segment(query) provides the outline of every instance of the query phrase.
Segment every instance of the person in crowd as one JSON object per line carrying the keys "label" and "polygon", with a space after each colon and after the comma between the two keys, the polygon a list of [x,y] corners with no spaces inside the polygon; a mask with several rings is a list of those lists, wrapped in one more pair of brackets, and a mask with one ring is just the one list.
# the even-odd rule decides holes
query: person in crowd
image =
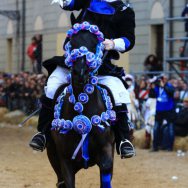
{"label": "person in crowd", "polygon": [[[147,56],[144,62],[144,65],[145,71],[153,72],[154,71],[160,71],[162,70],[162,66],[158,58],[156,58],[158,57],[152,54],[151,54]],[[157,74],[149,74],[147,75],[151,78],[155,75]]]}
{"label": "person in crowd", "polygon": [[[118,77],[122,77],[124,72],[120,67],[120,69],[115,66],[111,63],[111,59],[119,59],[119,52],[123,53],[128,51],[132,49],[135,43],[135,15],[133,9],[129,5],[124,3],[120,0],[103,0],[105,1],[97,0],[52,0],[56,3],[59,3],[62,9],[71,11],[76,10],[81,10],[80,14],[76,19],[72,13],[71,20],[72,24],[77,23],[82,23],[83,21],[87,21],[94,25],[98,26],[100,31],[104,33],[105,40],[103,43],[106,51],[108,51],[108,54],[103,61],[103,65],[101,67],[98,72],[101,77],[99,77],[99,83],[106,85],[111,89],[115,99],[116,103],[116,108],[115,106],[118,121],[115,132],[117,151],[123,158],[127,158],[131,157],[135,155],[135,151],[133,146],[130,140],[128,120],[126,103],[130,103],[129,95],[121,81]],[[52,73],[49,77],[46,88],[45,87],[46,95],[42,99],[42,107],[39,118],[38,130],[39,132],[31,139],[30,146],[34,149],[42,151],[44,150],[46,143],[46,136],[48,128],[51,122],[53,117],[49,116],[49,114],[53,114],[53,110],[52,103],[56,89],[62,84],[67,83],[66,76],[69,72],[69,70],[60,66],[54,66],[54,61],[57,62],[57,58],[52,60],[54,68],[49,70],[50,73]],[[65,45],[69,40],[68,37],[65,41]],[[118,93],[121,92],[121,95]]]}
{"label": "person in crowd", "polygon": [[134,77],[132,75],[128,74],[124,77],[124,78],[128,86],[128,89],[127,89],[130,95],[131,102],[128,106],[127,104],[128,112],[129,112],[128,115],[131,122],[136,126],[135,128],[139,127],[137,126],[138,114],[139,104],[137,99],[136,98],[134,90],[135,85],[134,81]]}
{"label": "person in crowd", "polygon": [[144,118],[145,122],[145,144],[144,148],[147,149],[149,149],[151,146],[151,142],[153,139],[153,130],[155,122],[156,106],[156,97],[155,88],[155,84],[152,79],[149,79],[148,82],[148,87],[149,93],[147,101],[146,99],[145,110]]}
{"label": "person in crowd", "polygon": [[41,74],[42,72],[42,35],[38,34],[37,36],[36,34],[37,45],[36,49],[34,53],[35,54],[36,62],[37,74]]}
{"label": "person in crowd", "polygon": [[[166,150],[171,151],[173,150],[174,136],[174,123],[173,125],[174,119],[174,113],[175,115],[174,108],[174,87],[168,81],[168,79],[166,75],[161,75],[160,77],[156,77],[155,88],[156,97],[157,101],[156,108],[155,123],[153,133],[153,146],[152,150],[154,151],[158,151],[161,147]],[[163,129],[163,125],[165,125],[166,129]]]}
{"label": "person in crowd", "polygon": [[186,98],[184,98],[183,101],[183,108],[177,113],[177,117],[175,121],[175,134],[176,136],[180,136],[185,137],[183,136],[188,136],[188,97]]}
{"label": "person in crowd", "polygon": [[[181,14],[182,17],[188,17],[188,3],[187,3]],[[188,19],[185,19],[185,32],[188,33]]]}
{"label": "person in crowd", "polygon": [[33,69],[33,73],[37,73],[37,63],[36,54],[37,44],[38,46],[37,42],[37,38],[35,37],[36,36],[32,37],[31,41],[31,45],[30,43],[27,49],[27,54],[29,58]]}

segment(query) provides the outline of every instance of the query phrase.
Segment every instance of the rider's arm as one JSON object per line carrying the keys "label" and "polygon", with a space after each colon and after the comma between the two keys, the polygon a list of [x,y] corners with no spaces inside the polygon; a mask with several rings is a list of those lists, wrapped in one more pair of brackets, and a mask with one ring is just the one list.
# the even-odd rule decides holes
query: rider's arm
{"label": "rider's arm", "polygon": [[114,49],[120,52],[125,52],[130,50],[134,47],[135,41],[135,15],[133,9],[132,9],[128,7],[128,8],[122,11],[120,11],[116,14],[118,14],[116,17],[116,24],[118,29],[117,30],[117,35],[120,37],[115,39],[114,40]]}
{"label": "rider's arm", "polygon": [[106,40],[102,43],[105,45],[105,49],[107,50],[111,50],[113,49],[115,50],[123,53],[132,49],[135,43],[135,16],[134,11],[130,8],[128,6],[128,8],[122,11],[117,12],[116,16],[115,17],[116,28],[117,28],[116,34],[117,38],[113,39],[104,39]]}

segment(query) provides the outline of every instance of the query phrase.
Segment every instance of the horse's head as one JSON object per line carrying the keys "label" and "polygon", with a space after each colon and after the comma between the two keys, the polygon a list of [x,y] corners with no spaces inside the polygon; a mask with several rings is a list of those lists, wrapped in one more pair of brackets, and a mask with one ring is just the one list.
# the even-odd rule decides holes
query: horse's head
{"label": "horse's head", "polygon": [[[93,34],[88,31],[80,31],[79,33],[73,36],[70,42],[72,47],[72,49],[78,49],[83,46],[87,48],[89,52],[96,53],[96,47],[98,43],[97,37]],[[84,55],[84,56],[76,58],[75,62],[73,63],[72,70],[72,82],[77,85],[86,83],[89,77],[89,74],[91,70],[88,65],[86,57],[86,55]]]}
{"label": "horse's head", "polygon": [[[103,38],[103,34],[98,30],[97,26],[91,25],[89,23],[85,22],[81,24],[77,24],[73,26],[73,29],[69,30],[68,35],[72,35],[68,38],[70,38],[70,42],[66,45],[66,63],[67,65],[72,67],[72,73],[71,71],[72,77],[72,84],[77,86],[85,84],[88,80],[95,70],[99,68],[102,62],[101,58],[102,58],[103,45],[102,44]],[[74,31],[76,30],[77,32]]]}

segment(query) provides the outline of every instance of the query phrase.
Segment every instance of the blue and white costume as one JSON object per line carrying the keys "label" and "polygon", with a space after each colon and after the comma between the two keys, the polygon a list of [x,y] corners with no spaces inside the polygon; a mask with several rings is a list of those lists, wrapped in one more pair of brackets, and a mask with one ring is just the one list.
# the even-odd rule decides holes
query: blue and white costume
{"label": "blue and white costume", "polygon": [[[105,40],[104,44],[106,48],[109,52],[114,51],[123,53],[130,50],[134,45],[135,40],[134,31],[135,26],[134,17],[134,13],[132,9],[121,1],[113,0],[75,0],[53,0],[52,4],[58,2],[63,10],[71,10],[69,11],[78,10],[82,10],[76,21],[78,22],[87,21],[92,24],[97,25],[104,35],[107,40]],[[104,73],[100,74],[99,70],[99,83],[107,86],[111,90],[115,100],[116,105],[125,104],[130,104],[130,99],[129,94],[124,85],[120,79],[112,75]],[[53,100],[55,92],[60,85],[67,83],[67,74],[69,74],[69,70],[58,65],[49,77],[45,91],[47,97]],[[108,65],[109,61],[111,63],[110,57],[109,59],[104,60],[104,64]],[[106,70],[106,66],[102,69]]]}

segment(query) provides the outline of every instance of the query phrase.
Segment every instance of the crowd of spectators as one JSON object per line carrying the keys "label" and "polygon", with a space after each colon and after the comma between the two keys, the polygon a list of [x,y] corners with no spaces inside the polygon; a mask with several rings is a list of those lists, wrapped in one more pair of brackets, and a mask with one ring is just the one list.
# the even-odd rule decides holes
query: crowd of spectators
{"label": "crowd of spectators", "polygon": [[125,79],[129,86],[128,91],[130,92],[132,104],[129,110],[131,119],[134,123],[136,129],[146,128],[146,148],[150,148],[152,142],[152,147],[153,151],[157,151],[161,148],[165,150],[172,151],[175,135],[182,136],[180,135],[188,136],[188,113],[186,114],[188,107],[188,85],[180,79],[176,78],[170,78],[166,75],[153,76],[152,78],[147,76],[142,76],[138,79],[130,75],[126,75]]}
{"label": "crowd of spectators", "polygon": [[[188,135],[188,85],[180,79],[174,78],[167,79],[166,75],[158,76],[154,76],[153,78],[146,76],[142,76],[138,79],[132,75],[126,75],[124,79],[125,79],[129,87],[128,90],[131,97],[131,105],[128,106],[130,119],[135,125],[135,129],[139,129],[146,128],[146,148],[151,147],[151,139],[153,142],[154,150],[158,151],[158,144],[164,141],[164,145],[167,144],[167,136],[171,139],[171,144],[168,150],[173,150],[173,143],[175,134],[184,136]],[[46,76],[42,74],[38,74],[27,72],[23,72],[16,74],[0,73],[0,106],[7,107],[10,111],[19,109],[27,114],[29,114],[38,108],[40,96],[43,94],[46,80]],[[161,86],[161,79],[164,82]],[[161,139],[163,135],[166,139]],[[162,94],[163,90],[166,91]]]}
{"label": "crowd of spectators", "polygon": [[0,73],[0,106],[2,106],[7,107],[10,111],[15,110],[21,110],[27,114],[31,113],[32,111],[36,109],[38,104],[38,100],[43,92],[44,91],[44,87],[46,80],[46,76],[42,74],[37,74],[26,72],[22,72],[18,74]]}

